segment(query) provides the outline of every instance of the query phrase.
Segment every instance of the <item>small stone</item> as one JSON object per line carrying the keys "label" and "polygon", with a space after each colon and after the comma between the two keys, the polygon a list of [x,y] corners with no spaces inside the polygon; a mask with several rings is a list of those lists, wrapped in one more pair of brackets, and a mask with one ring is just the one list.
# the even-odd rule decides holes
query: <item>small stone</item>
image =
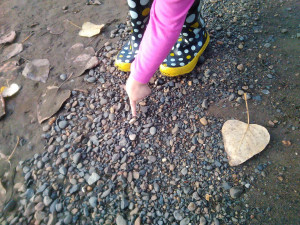
{"label": "small stone", "polygon": [[233,101],[235,98],[235,94],[231,94],[228,99],[229,101]]}
{"label": "small stone", "polygon": [[150,163],[154,163],[156,161],[156,157],[154,156],[148,156],[148,160]]}
{"label": "small stone", "polygon": [[100,176],[95,172],[94,171],[90,177],[89,177],[87,182],[88,182],[89,185],[91,185],[98,181],[100,178]]}
{"label": "small stone", "polygon": [[90,83],[94,83],[96,80],[96,78],[94,77],[89,77],[89,79],[88,77],[86,81]]}
{"label": "small stone", "polygon": [[216,29],[217,31],[221,31],[222,29],[222,27],[221,26],[217,26]]}
{"label": "small stone", "polygon": [[180,221],[180,225],[188,225],[190,221],[190,219],[188,218],[184,218],[184,219]]}
{"label": "small stone", "polygon": [[270,80],[271,79],[274,77],[270,74],[267,74],[267,76]]}
{"label": "small stone", "polygon": [[115,153],[112,157],[112,162],[116,162],[118,159],[119,161],[120,155],[119,153]]}
{"label": "small stone", "polygon": [[230,190],[230,196],[235,199],[240,197],[242,194],[244,190],[242,187],[239,187],[235,186],[237,187],[232,187]]}
{"label": "small stone", "polygon": [[137,218],[134,223],[134,225],[141,225],[141,217],[137,217]]}
{"label": "small stone", "polygon": [[13,211],[17,205],[17,202],[16,201],[12,199],[13,200],[11,200],[7,203],[3,209],[3,213],[5,213]]}
{"label": "small stone", "polygon": [[64,81],[67,79],[67,75],[65,74],[61,74],[60,77],[61,80]]}
{"label": "small stone", "polygon": [[61,166],[59,170],[60,174],[65,175],[67,174],[67,170],[63,165],[62,168]]}
{"label": "small stone", "polygon": [[244,93],[244,91],[242,90],[238,90],[238,95],[242,96]]}
{"label": "small stone", "polygon": [[72,194],[78,191],[79,189],[79,185],[75,184],[77,185],[74,185],[70,188],[69,193]]}
{"label": "small stone", "polygon": [[49,196],[45,196],[43,200],[43,202],[45,206],[49,206],[52,202],[52,200]]}
{"label": "small stone", "polygon": [[208,107],[208,100],[206,99],[204,99],[201,106],[202,106],[203,109],[207,109]]}
{"label": "small stone", "polygon": [[271,44],[269,43],[267,43],[265,44],[264,45],[265,48],[270,48],[271,46]]}
{"label": "small stone", "polygon": [[285,29],[281,29],[281,33],[287,33],[288,31],[288,30],[284,28]]}
{"label": "small stone", "polygon": [[96,208],[97,206],[97,197],[93,196],[89,199],[89,205],[90,203],[91,207]]}
{"label": "small stone", "polygon": [[243,64],[239,64],[237,67],[237,68],[239,71],[243,71],[244,69],[244,68]]}
{"label": "small stone", "polygon": [[70,224],[72,222],[72,218],[73,218],[71,214],[69,213],[64,219],[64,221],[63,219],[64,224]]}
{"label": "small stone", "polygon": [[43,210],[45,206],[43,202],[39,202],[35,207],[35,210],[38,211],[42,211]]}
{"label": "small stone", "polygon": [[178,211],[180,210],[175,210],[173,214],[174,217],[177,221],[181,221],[183,219],[183,215],[182,212]]}
{"label": "small stone", "polygon": [[192,212],[196,209],[196,205],[192,202],[190,204],[189,202],[188,209],[188,210]]}
{"label": "small stone", "polygon": [[49,131],[50,129],[50,125],[46,124],[48,125],[43,126],[42,130],[45,132]]}
{"label": "small stone", "polygon": [[206,221],[205,217],[201,216],[200,219],[200,224],[198,225],[206,225],[207,221]]}
{"label": "small stone", "polygon": [[63,120],[64,121],[60,121],[58,124],[59,128],[63,129],[67,127],[68,123],[67,121]]}
{"label": "small stone", "polygon": [[200,123],[205,126],[208,124],[208,123],[205,117],[203,117],[200,119]]}
{"label": "small stone", "polygon": [[150,133],[151,135],[155,135],[156,133],[156,128],[155,127],[151,127],[150,129]]}
{"label": "small stone", "polygon": [[136,139],[136,134],[130,134],[129,137],[130,140],[133,141]]}
{"label": "small stone", "polygon": [[119,225],[127,225],[127,222],[119,213],[116,218],[116,224]]}
{"label": "small stone", "polygon": [[62,210],[62,203],[57,203],[55,206],[56,211],[59,212]]}
{"label": "small stone", "polygon": [[73,163],[77,165],[79,162],[81,158],[81,153],[76,153],[73,157]]}
{"label": "small stone", "polygon": [[270,94],[270,91],[265,89],[261,91],[263,92],[262,93],[266,95]]}
{"label": "small stone", "polygon": [[187,168],[183,168],[181,171],[182,175],[184,175],[185,176],[188,172]]}
{"label": "small stone", "polygon": [[106,197],[110,194],[111,190],[111,188],[108,189],[102,193],[101,198],[105,198]]}

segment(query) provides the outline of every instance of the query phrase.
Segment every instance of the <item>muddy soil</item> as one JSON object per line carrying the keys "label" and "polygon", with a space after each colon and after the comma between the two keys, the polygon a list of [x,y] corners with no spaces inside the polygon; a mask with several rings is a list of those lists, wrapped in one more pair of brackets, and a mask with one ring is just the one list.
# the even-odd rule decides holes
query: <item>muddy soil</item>
{"label": "muddy soil", "polygon": [[[100,49],[108,39],[112,43],[117,39],[109,39],[110,33],[120,22],[124,22],[127,15],[126,1],[102,0],[102,5],[86,5],[83,0],[67,1],[43,1],[3,0],[0,4],[0,36],[10,30],[17,30],[17,42],[24,42],[24,51],[14,58],[21,63],[20,69],[11,73],[0,73],[0,87],[8,82],[21,84],[22,88],[18,95],[6,100],[6,116],[0,120],[0,151],[7,155],[13,150],[18,136],[22,139],[11,163],[15,167],[20,160],[24,160],[43,150],[42,125],[37,122],[36,109],[38,98],[46,87],[53,84],[60,84],[59,75],[65,72],[64,61],[65,52],[75,43],[80,42],[93,47],[96,51]],[[299,18],[300,3],[294,0],[293,1],[266,1],[261,13],[262,32],[257,34],[257,42],[258,52],[253,53],[245,52],[239,55],[239,61],[247,63],[249,58],[259,61],[259,66],[255,68],[258,75],[264,76],[262,86],[270,85],[270,94],[259,104],[249,103],[251,123],[257,123],[268,127],[272,138],[269,146],[261,153],[243,165],[247,169],[251,168],[252,172],[260,165],[272,162],[264,171],[265,175],[256,180],[255,185],[247,194],[247,203],[253,212],[253,219],[251,224],[300,224],[299,217],[300,168],[299,163],[299,104],[299,55],[300,49],[299,40],[296,36],[299,32]],[[32,60],[38,58],[48,58],[52,67],[47,83],[45,84],[28,80],[21,75],[21,70],[27,60]],[[223,101],[210,106],[209,114],[225,119],[235,118],[246,121],[246,112],[244,104],[237,106],[229,102]],[[101,35],[94,38],[83,38],[78,35],[78,28],[67,21],[69,21],[80,26],[83,22],[89,21],[98,24],[108,24]],[[56,35],[50,34],[47,30],[47,26],[60,23],[64,30],[63,34]],[[80,77],[73,80],[66,85],[83,89],[87,88]],[[272,40],[272,47],[268,49],[262,47],[267,40]],[[270,80],[265,75],[271,72],[275,76],[276,82]],[[285,140],[290,141],[292,146],[286,146],[281,142]],[[281,121],[274,125],[268,121]],[[281,30],[287,28],[287,33]],[[26,39],[34,31],[33,35]],[[1,173],[5,172],[3,167]]]}
{"label": "muddy soil", "polygon": [[[21,147],[14,155],[14,164],[43,150],[43,143],[41,137],[42,126],[37,121],[36,110],[38,99],[47,86],[63,83],[58,77],[65,72],[65,54],[68,49],[76,43],[82,43],[86,46],[92,46],[96,51],[100,49],[109,38],[111,30],[116,28],[120,21],[125,21],[127,14],[127,7],[125,1],[113,1],[109,0],[101,1],[102,5],[87,5],[85,1],[80,0],[74,1],[59,0],[43,2],[39,1],[31,1],[15,0],[11,1],[1,1],[0,6],[0,36],[11,30],[15,30],[18,33],[15,42],[24,42],[24,50],[13,59],[20,61],[20,70],[9,73],[4,73],[0,72],[0,82],[1,86],[14,82],[20,84],[22,89],[17,96],[6,99],[6,116],[1,119],[0,148],[3,153],[8,154],[13,150],[17,140],[18,135],[21,140]],[[50,61],[51,70],[46,84],[34,81],[24,78],[21,74],[24,64],[29,60],[38,59],[45,58]],[[85,38],[78,35],[79,29],[74,24],[79,26],[88,21],[97,24],[107,24],[101,34],[95,38]],[[81,83],[83,78],[79,77],[68,82],[67,86],[77,87],[83,89],[88,88]],[[60,28],[64,32],[58,35],[50,33],[46,28],[53,25]],[[109,41],[114,42],[114,38]]]}

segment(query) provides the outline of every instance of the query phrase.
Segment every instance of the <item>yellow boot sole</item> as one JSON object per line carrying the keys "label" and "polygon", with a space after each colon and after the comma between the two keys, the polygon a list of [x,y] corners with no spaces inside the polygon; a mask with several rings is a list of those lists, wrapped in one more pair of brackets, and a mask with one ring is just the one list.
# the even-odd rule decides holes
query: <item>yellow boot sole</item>
{"label": "yellow boot sole", "polygon": [[115,62],[115,66],[120,70],[124,72],[130,72],[131,63],[126,63],[119,60],[116,60]]}
{"label": "yellow boot sole", "polygon": [[167,65],[165,64],[161,64],[160,67],[160,72],[164,75],[169,77],[173,77],[178,76],[189,73],[193,70],[197,63],[199,58],[203,53],[206,48],[207,47],[210,40],[208,33],[207,32],[207,37],[205,42],[201,49],[194,58],[191,62],[186,65],[182,67],[167,67]]}

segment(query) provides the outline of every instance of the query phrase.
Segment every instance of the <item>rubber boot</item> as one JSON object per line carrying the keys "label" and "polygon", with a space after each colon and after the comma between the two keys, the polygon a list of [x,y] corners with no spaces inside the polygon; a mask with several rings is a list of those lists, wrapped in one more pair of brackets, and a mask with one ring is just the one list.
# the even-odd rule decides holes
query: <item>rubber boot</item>
{"label": "rubber boot", "polygon": [[186,20],[177,42],[175,44],[172,49],[170,53],[160,66],[160,70],[163,75],[170,76],[172,77],[182,75],[191,72],[197,64],[199,58],[206,48],[209,42],[209,36],[205,29],[205,24],[201,14],[201,4],[200,0],[195,0],[187,15]]}
{"label": "rubber boot", "polygon": [[121,50],[118,54],[116,58],[115,65],[118,69],[125,72],[129,72],[131,64],[134,60],[138,52],[139,46],[141,42],[145,30],[148,23],[149,19],[150,8],[152,4],[152,0],[127,0],[129,8],[130,18],[131,16],[132,33],[129,41],[123,46]]}

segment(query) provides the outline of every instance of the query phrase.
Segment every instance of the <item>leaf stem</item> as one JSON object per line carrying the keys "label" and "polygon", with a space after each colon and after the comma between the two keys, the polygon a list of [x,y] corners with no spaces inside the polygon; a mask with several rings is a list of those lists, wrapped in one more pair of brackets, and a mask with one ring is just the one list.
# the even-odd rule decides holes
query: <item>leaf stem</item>
{"label": "leaf stem", "polygon": [[69,20],[67,20],[69,23],[78,28],[81,29],[81,27],[75,24]]}
{"label": "leaf stem", "polygon": [[244,97],[246,105],[247,113],[248,125],[249,127],[250,122],[249,109],[248,108],[247,97],[246,93],[244,93]]}

